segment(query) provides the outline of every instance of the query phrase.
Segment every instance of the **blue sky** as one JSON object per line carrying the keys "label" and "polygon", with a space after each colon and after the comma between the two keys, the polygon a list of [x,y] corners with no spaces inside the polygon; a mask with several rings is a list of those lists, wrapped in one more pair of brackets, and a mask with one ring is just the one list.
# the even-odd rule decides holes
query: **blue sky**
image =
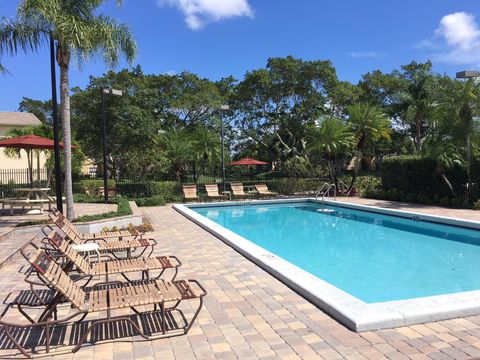
{"label": "blue sky", "polygon": [[[138,42],[139,52],[134,64],[140,64],[146,73],[176,73],[187,70],[215,80],[231,74],[240,79],[248,70],[264,67],[268,57],[293,55],[307,60],[330,59],[336,67],[339,79],[357,82],[362,74],[375,69],[389,71],[413,60],[422,61],[433,59],[435,71],[452,75],[458,70],[480,68],[480,2],[476,0],[404,0],[400,1],[378,0],[140,0],[125,0],[122,8],[117,9],[111,0],[100,11],[129,24]],[[12,75],[0,75],[0,111],[14,111],[23,96],[39,99],[48,99],[50,95],[48,50],[36,54],[2,57],[2,64],[9,69]],[[101,75],[107,69],[100,59],[94,59],[80,69],[71,68],[71,86],[86,86],[89,75]],[[18,0],[2,0],[0,4],[0,16],[14,17]]]}

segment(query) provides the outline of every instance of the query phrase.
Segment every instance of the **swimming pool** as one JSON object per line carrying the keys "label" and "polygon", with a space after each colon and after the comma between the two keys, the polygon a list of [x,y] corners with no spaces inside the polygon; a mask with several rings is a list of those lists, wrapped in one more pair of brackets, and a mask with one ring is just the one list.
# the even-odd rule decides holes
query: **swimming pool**
{"label": "swimming pool", "polygon": [[[186,209],[195,213],[184,213],[185,209],[177,209],[218,236],[261,265],[285,282],[311,299],[326,311],[334,315],[341,315],[339,319],[359,331],[371,328],[389,327],[449,317],[462,316],[467,311],[480,310],[480,231],[475,228],[479,224],[459,222],[460,226],[451,225],[455,220],[348,204],[331,202],[322,205],[313,200],[251,202],[209,205],[193,205]],[[354,314],[362,308],[363,315]],[[368,320],[368,314],[376,315]],[[458,302],[463,303],[460,310]]]}

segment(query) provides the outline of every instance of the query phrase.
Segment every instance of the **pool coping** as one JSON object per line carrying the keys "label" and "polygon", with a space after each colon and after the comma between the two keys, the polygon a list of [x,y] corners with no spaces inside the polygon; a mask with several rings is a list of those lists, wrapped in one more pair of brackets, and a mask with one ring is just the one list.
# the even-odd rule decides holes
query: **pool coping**
{"label": "pool coping", "polygon": [[[268,272],[350,329],[359,332],[398,327],[480,314],[480,290],[411,299],[368,304],[327,282],[311,274],[250,241],[192,210],[196,207],[245,206],[262,204],[320,202],[312,198],[296,198],[288,199],[233,201],[219,203],[177,204],[173,205],[174,209],[220,239],[250,260]],[[480,222],[466,220],[393,209],[328,200],[324,200],[325,204],[403,217],[412,219],[471,228],[480,230]]]}

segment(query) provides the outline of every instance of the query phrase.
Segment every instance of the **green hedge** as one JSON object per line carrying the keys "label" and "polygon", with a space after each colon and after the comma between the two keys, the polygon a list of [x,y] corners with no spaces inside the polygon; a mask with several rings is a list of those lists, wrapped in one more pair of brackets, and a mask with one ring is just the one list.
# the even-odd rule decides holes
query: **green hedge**
{"label": "green hedge", "polygon": [[150,206],[162,206],[166,204],[166,199],[162,196],[151,196],[153,197],[141,198],[136,198],[135,201],[137,205],[137,206],[141,207]]}
{"label": "green hedge", "polygon": [[181,186],[178,182],[172,181],[165,181],[161,182],[150,182],[150,196],[163,197],[167,203],[174,202],[181,202],[183,198]]}
{"label": "green hedge", "polygon": [[[384,160],[382,164],[381,173],[381,187],[368,189],[365,193],[366,197],[397,201],[445,206],[450,207],[463,207],[463,197],[465,190],[464,185],[467,181],[465,168],[460,166],[455,166],[446,170],[445,174],[458,197],[455,198],[448,187],[442,179],[435,160],[427,158],[412,156],[396,156]],[[472,182],[478,184],[480,180],[480,160],[476,160],[472,162]],[[473,197],[472,201],[478,200],[478,187],[473,187],[472,192]]]}

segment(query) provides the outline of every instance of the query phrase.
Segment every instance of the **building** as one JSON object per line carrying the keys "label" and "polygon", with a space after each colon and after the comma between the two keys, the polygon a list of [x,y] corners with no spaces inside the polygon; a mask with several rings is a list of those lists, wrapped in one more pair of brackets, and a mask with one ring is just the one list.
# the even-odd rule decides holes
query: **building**
{"label": "building", "polygon": [[[4,139],[10,130],[16,128],[24,128],[35,127],[41,125],[41,121],[33,114],[24,112],[0,112],[0,139]],[[27,169],[28,167],[27,155],[25,150],[21,150],[19,158],[8,157],[5,153],[5,149],[0,148],[0,169]],[[46,159],[46,156],[43,152],[40,156],[40,168],[44,167]],[[35,168],[37,165],[36,160],[35,156],[34,161]]]}

